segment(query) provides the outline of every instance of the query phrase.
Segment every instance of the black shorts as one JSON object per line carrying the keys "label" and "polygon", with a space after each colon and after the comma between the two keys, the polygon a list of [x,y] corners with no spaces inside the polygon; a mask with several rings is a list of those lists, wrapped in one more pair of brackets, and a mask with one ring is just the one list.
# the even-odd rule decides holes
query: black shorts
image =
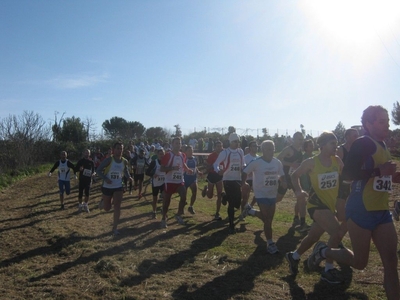
{"label": "black shorts", "polygon": [[218,174],[214,172],[210,173],[208,173],[207,177],[207,181],[212,184],[215,184],[221,181],[222,181],[223,177],[223,176]]}
{"label": "black shorts", "polygon": [[152,187],[152,194],[153,196],[157,196],[158,194],[163,192],[165,184],[164,186],[164,184],[160,185],[162,186]]}
{"label": "black shorts", "polygon": [[89,197],[90,192],[91,182],[85,182],[79,181],[78,196],[78,198],[82,198],[84,193],[86,197]]}
{"label": "black shorts", "polygon": [[229,181],[225,180],[227,181],[223,181],[224,188],[226,195],[227,202],[229,203],[229,206],[233,206],[237,209],[240,207],[241,203],[241,182],[239,181]]}
{"label": "black shorts", "polygon": [[134,182],[137,183],[139,181],[143,181],[144,179],[144,174],[134,174]]}
{"label": "black shorts", "polygon": [[118,188],[108,188],[102,187],[102,193],[103,195],[112,197],[114,192],[124,191],[124,189],[122,186]]}

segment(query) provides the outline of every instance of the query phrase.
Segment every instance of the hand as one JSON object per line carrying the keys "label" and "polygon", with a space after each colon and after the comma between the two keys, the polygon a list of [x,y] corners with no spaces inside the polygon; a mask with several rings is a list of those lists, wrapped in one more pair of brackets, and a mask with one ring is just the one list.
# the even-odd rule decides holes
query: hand
{"label": "hand", "polygon": [[378,166],[378,167],[380,171],[380,175],[383,176],[388,175],[392,175],[394,176],[396,172],[396,163],[392,161],[389,161],[385,163]]}
{"label": "hand", "polygon": [[396,172],[392,177],[392,181],[395,183],[400,183],[400,172]]}
{"label": "hand", "polygon": [[75,180],[78,179],[77,175],[74,175]]}

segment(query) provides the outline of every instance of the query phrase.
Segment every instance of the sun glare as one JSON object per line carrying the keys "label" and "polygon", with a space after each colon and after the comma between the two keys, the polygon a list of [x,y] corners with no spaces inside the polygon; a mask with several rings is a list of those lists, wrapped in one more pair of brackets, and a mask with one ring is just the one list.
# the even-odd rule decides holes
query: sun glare
{"label": "sun glare", "polygon": [[371,57],[378,47],[382,47],[382,42],[389,39],[393,40],[395,34],[399,34],[400,8],[400,0],[381,0],[377,1],[363,0],[339,0],[335,1],[313,0],[302,2],[302,7],[308,18],[311,22],[311,27],[319,33],[320,37],[327,41],[331,47],[351,55],[362,52],[365,56]]}

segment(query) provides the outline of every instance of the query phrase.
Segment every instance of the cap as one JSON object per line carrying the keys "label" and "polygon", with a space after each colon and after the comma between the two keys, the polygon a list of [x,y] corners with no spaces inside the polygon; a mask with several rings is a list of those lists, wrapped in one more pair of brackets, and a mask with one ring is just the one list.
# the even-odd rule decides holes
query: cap
{"label": "cap", "polygon": [[229,142],[238,141],[239,141],[239,136],[235,133],[231,133],[229,136]]}

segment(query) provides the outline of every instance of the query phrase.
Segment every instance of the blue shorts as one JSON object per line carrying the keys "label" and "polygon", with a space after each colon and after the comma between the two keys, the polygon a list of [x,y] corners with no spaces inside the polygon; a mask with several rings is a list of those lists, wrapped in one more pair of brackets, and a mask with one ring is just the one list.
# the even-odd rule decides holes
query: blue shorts
{"label": "blue shorts", "polygon": [[393,222],[392,215],[389,210],[371,211],[366,211],[362,209],[358,210],[346,210],[346,220],[350,219],[359,226],[364,229],[372,231],[376,229],[379,225]]}
{"label": "blue shorts", "polygon": [[185,188],[189,188],[193,183],[197,182],[197,177],[195,176],[184,176],[184,182]]}
{"label": "blue shorts", "polygon": [[256,201],[258,205],[263,205],[272,206],[276,204],[276,198],[255,198]]}
{"label": "blue shorts", "polygon": [[59,188],[60,195],[63,195],[64,193],[64,187],[65,189],[66,196],[67,195],[71,194],[70,193],[70,181],[58,180]]}

